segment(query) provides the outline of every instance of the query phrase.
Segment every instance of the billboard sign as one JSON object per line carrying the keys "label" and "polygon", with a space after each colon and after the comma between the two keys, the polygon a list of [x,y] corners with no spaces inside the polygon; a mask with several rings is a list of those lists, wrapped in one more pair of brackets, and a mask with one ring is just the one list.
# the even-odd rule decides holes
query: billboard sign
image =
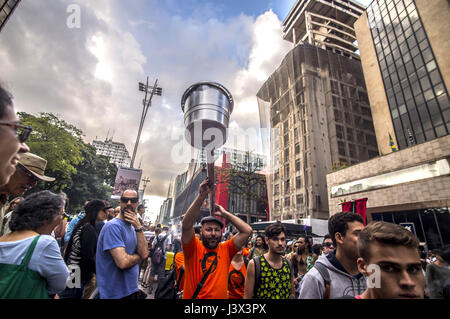
{"label": "billboard sign", "polygon": [[115,180],[115,184],[113,189],[111,199],[120,199],[122,192],[128,189],[132,189],[139,193],[139,188],[140,182],[142,175],[142,169],[136,169],[125,167],[119,167]]}

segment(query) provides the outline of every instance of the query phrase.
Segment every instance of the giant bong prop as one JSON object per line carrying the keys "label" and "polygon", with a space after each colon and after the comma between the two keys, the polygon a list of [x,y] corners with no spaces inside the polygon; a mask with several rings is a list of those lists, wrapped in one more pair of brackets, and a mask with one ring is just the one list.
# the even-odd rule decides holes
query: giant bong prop
{"label": "giant bong prop", "polygon": [[[233,98],[229,91],[221,84],[213,82],[200,82],[190,86],[184,93],[181,102],[181,107],[184,113],[185,135],[186,139],[190,145],[197,149],[206,151],[207,167],[207,175],[209,179],[209,187],[213,186],[215,182],[214,169],[214,151],[226,143],[227,137],[227,132],[230,116],[233,110],[234,103]],[[214,213],[215,203],[215,193],[213,188],[210,194],[210,214]]]}

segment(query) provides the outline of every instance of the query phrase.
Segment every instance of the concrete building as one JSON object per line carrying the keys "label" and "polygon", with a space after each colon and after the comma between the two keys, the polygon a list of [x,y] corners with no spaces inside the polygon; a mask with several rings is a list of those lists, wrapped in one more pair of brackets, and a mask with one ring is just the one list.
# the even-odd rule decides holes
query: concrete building
{"label": "concrete building", "polygon": [[4,1],[0,1],[0,32],[4,27],[18,5],[20,1],[21,0],[2,0]]}
{"label": "concrete building", "polygon": [[112,141],[112,139],[107,139],[104,141],[93,140],[92,144],[97,150],[97,154],[105,155],[110,158],[110,163],[114,163],[119,167],[130,167],[131,159],[127,150],[125,144],[117,142]]}
{"label": "concrete building", "polygon": [[355,1],[349,0],[298,0],[290,11],[283,24],[283,38],[291,42],[295,45],[302,43],[308,43],[317,47],[359,60],[359,56],[356,52],[359,47],[355,44],[356,38],[353,23],[359,18],[365,9],[365,7]]}
{"label": "concrete building", "polygon": [[397,223],[413,223],[418,237],[422,242],[426,242],[430,249],[437,248],[444,244],[450,244],[450,170],[449,166],[450,150],[450,135],[423,143],[349,167],[327,175],[330,210],[331,215],[341,211],[340,202],[354,199],[367,198],[367,220],[382,220]]}
{"label": "concrete building", "polygon": [[[360,61],[357,58],[353,24],[362,12],[363,8],[354,1],[310,1],[298,1],[284,22],[285,38],[296,44],[295,48],[287,54],[280,66],[263,85],[257,94],[262,128],[271,128],[270,153],[271,173],[268,180],[271,219],[283,220],[309,218],[327,219],[329,215],[328,196],[326,184],[326,175],[335,169],[370,159],[378,155],[378,149]],[[307,23],[312,16],[315,22]],[[322,24],[324,29],[316,30]],[[351,41],[353,45],[343,45]]]}
{"label": "concrete building", "polygon": [[[446,0],[427,1],[423,0],[378,0],[371,3],[367,10],[355,24],[365,78],[379,147],[381,156],[327,175],[330,210],[331,215],[341,210],[339,202],[367,198],[367,220],[382,220],[399,224],[406,223],[430,250],[450,243],[450,170],[449,166],[450,152],[449,118],[450,106],[447,88],[449,77],[449,58],[450,40],[447,32],[450,28],[450,6]],[[389,133],[400,150],[394,152],[389,144]]]}

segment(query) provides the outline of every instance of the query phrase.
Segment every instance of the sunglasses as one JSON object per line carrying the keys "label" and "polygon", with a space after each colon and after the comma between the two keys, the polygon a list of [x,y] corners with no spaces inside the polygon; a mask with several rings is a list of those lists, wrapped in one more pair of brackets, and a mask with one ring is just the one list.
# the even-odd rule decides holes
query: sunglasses
{"label": "sunglasses", "polygon": [[333,246],[333,244],[331,243],[325,243],[325,245],[324,243],[325,247],[329,248]]}
{"label": "sunglasses", "polygon": [[132,198],[122,197],[120,198],[121,202],[126,203],[128,203],[129,200],[131,203],[136,203],[138,202],[138,198]]}
{"label": "sunglasses", "polygon": [[32,131],[32,127],[28,126],[25,126],[15,122],[0,121],[0,125],[8,126],[14,128],[15,131],[20,143],[24,143],[28,138],[30,134]]}

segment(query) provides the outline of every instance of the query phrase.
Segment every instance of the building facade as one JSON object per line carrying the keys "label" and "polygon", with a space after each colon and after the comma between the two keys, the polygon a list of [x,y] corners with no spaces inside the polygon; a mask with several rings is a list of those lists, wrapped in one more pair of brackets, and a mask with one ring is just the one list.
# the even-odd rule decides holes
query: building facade
{"label": "building facade", "polygon": [[450,167],[449,163],[450,153],[450,135],[423,143],[358,164],[327,175],[327,182],[329,194],[330,211],[331,215],[341,211],[340,202],[354,199],[367,198],[367,220],[382,220],[395,223],[413,223],[416,234],[421,242],[427,243],[429,249],[438,248],[445,244],[450,244]]}
{"label": "building facade", "polygon": [[326,175],[336,169],[368,160],[379,155],[362,69],[357,50],[355,31],[352,26],[365,8],[354,1],[340,1],[298,0],[284,22],[284,38],[294,43],[294,49],[286,55],[280,66],[263,85],[257,94],[260,111],[261,128],[271,128],[270,140],[271,172],[268,179],[270,210],[272,219],[299,219],[306,218],[327,219],[329,215],[328,196],[326,184]]}
{"label": "building facade", "polygon": [[20,0],[3,0],[1,1],[0,2],[0,32],[4,27],[16,8],[19,4]]}
{"label": "building facade", "polygon": [[107,139],[104,141],[93,140],[92,144],[97,150],[97,154],[105,155],[110,158],[110,163],[116,164],[116,166],[129,167],[131,162],[131,159],[124,143],[115,142],[110,139]]}
{"label": "building facade", "polygon": [[450,103],[447,89],[450,77],[450,43],[448,33],[450,26],[449,18],[450,8],[447,0],[436,0],[431,3],[425,0],[374,0],[355,24],[357,36],[370,104],[371,104],[377,138],[381,154],[393,152],[388,142],[391,136],[399,150],[447,135],[450,128]]}
{"label": "building facade", "polygon": [[[355,24],[365,78],[381,157],[328,174],[327,179],[331,215],[340,212],[340,202],[367,198],[367,220],[381,220],[409,226],[429,250],[450,244],[450,148],[449,119],[450,109],[448,93],[450,40],[448,35],[450,10],[449,1],[437,0],[432,2],[421,0],[374,0],[367,10]],[[388,141],[392,138],[399,150],[395,152]]]}

